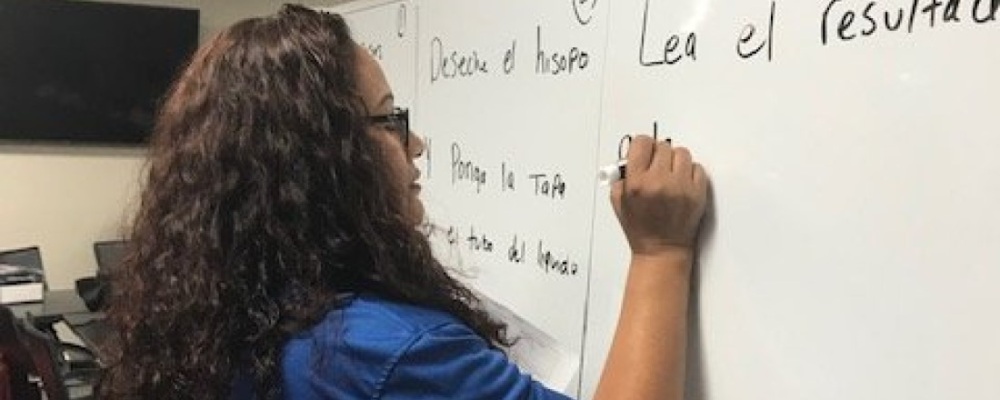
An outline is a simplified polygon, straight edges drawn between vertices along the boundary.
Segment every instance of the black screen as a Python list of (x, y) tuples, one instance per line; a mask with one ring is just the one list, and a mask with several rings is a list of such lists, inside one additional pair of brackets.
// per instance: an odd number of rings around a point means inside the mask
[(145, 141), (151, 129), (156, 106), (175, 76), (197, 44), (199, 14), (198, 10), (62, 0), (0, 0), (0, 139), (83, 142), (140, 143)]

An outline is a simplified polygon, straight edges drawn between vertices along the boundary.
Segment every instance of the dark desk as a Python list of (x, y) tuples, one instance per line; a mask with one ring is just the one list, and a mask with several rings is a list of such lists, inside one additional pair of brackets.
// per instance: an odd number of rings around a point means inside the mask
[(103, 313), (95, 312), (87, 312), (85, 313), (64, 314), (64, 320), (71, 331), (79, 337), (86, 348), (92, 350), (100, 363), (105, 364), (110, 358), (109, 341), (111, 337), (110, 327), (106, 323)]
[(16, 317), (21, 318), (25, 318), (29, 313), (36, 322), (40, 324), (46, 323), (50, 324), (60, 321), (64, 314), (74, 313), (89, 312), (82, 300), (74, 289), (63, 289), (61, 290), (50, 290), (45, 292), (43, 301), (39, 302), (12, 304), (8, 305)]
[(43, 301), (31, 303), (12, 304), (8, 305), (16, 317), (24, 319), (30, 314), (32, 323), (40, 327), (48, 327), (60, 321), (65, 321), (70, 330), (79, 337), (86, 347), (93, 351), (99, 360), (107, 360), (106, 338), (110, 336), (108, 330), (103, 320), (103, 313), (89, 311), (75, 290), (70, 289), (50, 290), (45, 293)]

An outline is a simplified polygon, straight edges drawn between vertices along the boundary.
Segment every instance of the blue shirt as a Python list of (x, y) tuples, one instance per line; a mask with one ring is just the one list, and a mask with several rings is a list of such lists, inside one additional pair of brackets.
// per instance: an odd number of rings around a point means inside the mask
[(566, 396), (548, 389), (519, 370), (502, 352), (490, 349), (486, 342), (459, 320), (447, 313), (389, 301), (370, 295), (361, 295), (354, 298), (344, 307), (333, 310), (316, 326), (293, 337), (284, 347), (281, 363), (284, 398), (300, 400), (323, 399), (550, 399), (567, 400)]

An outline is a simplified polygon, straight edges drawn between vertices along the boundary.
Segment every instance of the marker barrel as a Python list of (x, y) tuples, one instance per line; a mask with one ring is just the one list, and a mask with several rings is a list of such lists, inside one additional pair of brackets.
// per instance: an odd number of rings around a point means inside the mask
[(613, 164), (608, 165), (599, 169), (597, 177), (600, 185), (607, 186), (625, 177), (626, 165), (627, 164), (626, 160), (620, 160)]

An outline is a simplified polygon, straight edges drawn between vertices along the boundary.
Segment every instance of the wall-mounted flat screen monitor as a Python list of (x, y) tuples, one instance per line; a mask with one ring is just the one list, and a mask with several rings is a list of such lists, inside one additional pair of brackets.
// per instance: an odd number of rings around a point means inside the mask
[(171, 82), (198, 44), (199, 10), (82, 1), (46, 0), (0, 0), (0, 140), (87, 143), (144, 143), (150, 133), (157, 105)]

